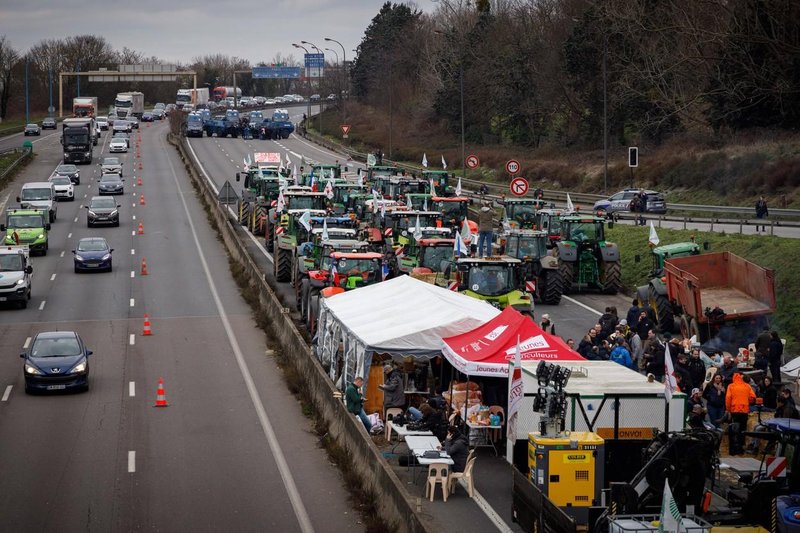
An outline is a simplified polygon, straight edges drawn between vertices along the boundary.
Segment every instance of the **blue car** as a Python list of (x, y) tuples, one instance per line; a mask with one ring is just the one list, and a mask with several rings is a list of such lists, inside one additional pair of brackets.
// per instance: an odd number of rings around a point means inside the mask
[(30, 394), (34, 392), (75, 389), (86, 391), (89, 389), (89, 357), (93, 352), (87, 349), (79, 335), (75, 332), (69, 331), (40, 332), (34, 337), (29, 351), (21, 353), (20, 357), (24, 359), (25, 392)]
[(99, 270), (112, 271), (112, 256), (113, 250), (104, 238), (95, 237), (83, 238), (79, 240), (77, 248), (71, 252), (74, 254), (74, 271), (77, 273), (83, 271)]

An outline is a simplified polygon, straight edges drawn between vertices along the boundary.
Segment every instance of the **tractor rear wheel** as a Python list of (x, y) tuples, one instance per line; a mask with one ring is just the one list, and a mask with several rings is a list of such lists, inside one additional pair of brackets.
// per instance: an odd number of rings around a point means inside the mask
[(291, 281), (291, 252), (288, 250), (276, 248), (273, 257), (274, 261), (276, 281), (283, 282)]
[(559, 304), (564, 290), (562, 273), (560, 269), (553, 269), (551, 270), (546, 270), (540, 279), (542, 286), (540, 290), (542, 304), (555, 305)]
[(317, 326), (317, 320), (319, 313), (319, 293), (309, 293), (308, 301), (307, 302), (306, 325), (309, 332), (312, 337), (316, 334)]
[(307, 314), (307, 309), (308, 301), (310, 290), (310, 282), (308, 278), (301, 279), (300, 286), (298, 302), (298, 310), (301, 317), (301, 321), (306, 322)]
[(656, 316), (655, 317), (657, 326), (661, 332), (672, 332), (674, 327), (674, 317), (671, 306), (666, 296), (657, 293), (653, 287), (648, 287), (648, 301)]
[(574, 270), (576, 263), (561, 261), (559, 268), (560, 275), (562, 282), (562, 293), (567, 294), (571, 293), (573, 289), (574, 274)]
[(619, 262), (605, 262), (603, 268), (602, 290), (607, 294), (617, 294), (621, 286), (621, 266)]

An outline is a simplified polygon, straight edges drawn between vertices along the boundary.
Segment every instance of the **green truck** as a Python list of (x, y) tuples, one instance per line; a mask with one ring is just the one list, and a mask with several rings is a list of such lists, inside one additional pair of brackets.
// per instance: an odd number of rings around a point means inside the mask
[(5, 223), (0, 225), (0, 232), (6, 231), (4, 245), (24, 245), (29, 247), (31, 253), (37, 252), (45, 256), (48, 249), (48, 233), (50, 229), (49, 215), (47, 210), (41, 209), (23, 209), (11, 208), (6, 211)]

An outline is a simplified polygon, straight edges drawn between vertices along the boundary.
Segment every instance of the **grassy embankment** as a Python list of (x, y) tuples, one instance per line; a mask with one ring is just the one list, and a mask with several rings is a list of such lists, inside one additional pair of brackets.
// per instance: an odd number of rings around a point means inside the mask
[[(656, 230), (662, 244), (688, 241), (694, 234), (698, 243), (709, 242), (710, 251), (730, 251), (763, 267), (775, 270), (775, 286), (778, 307), (772, 323), (782, 336), (788, 340), (787, 347), (788, 355), (792, 355), (800, 342), (800, 270), (797, 266), (797, 262), (800, 257), (800, 239), (793, 239), (763, 236), (746, 236), (731, 234), (708, 233), (661, 228)], [(638, 227), (620, 224), (607, 231), (607, 238), (619, 245), (622, 261), (623, 284), (632, 294), (635, 287), (645, 282), (651, 267), (648, 243), (649, 227)], [(636, 263), (634, 259), (637, 253), (642, 257), (642, 262)]]
[[(20, 117), (14, 117), (4, 120), (0, 124), (0, 137), (9, 135), (20, 132), (23, 130), (26, 123), (24, 115)], [(36, 123), (41, 125), (42, 120), (48, 116), (45, 112), (40, 114), (30, 114), (30, 123)]]

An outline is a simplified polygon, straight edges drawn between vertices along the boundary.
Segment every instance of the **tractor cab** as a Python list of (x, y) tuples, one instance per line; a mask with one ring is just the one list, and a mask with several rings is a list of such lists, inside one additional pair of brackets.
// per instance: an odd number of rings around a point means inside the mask
[(521, 270), (527, 291), (535, 295), (537, 302), (549, 304), (558, 304), (563, 294), (563, 284), (561, 276), (559, 261), (554, 252), (549, 251), (547, 247), (549, 243), (548, 234), (544, 231), (518, 229), (509, 231), (501, 236), (500, 243), (505, 255), (518, 259), (522, 262)]
[(687, 242), (675, 243), (652, 248), (652, 270), (649, 277), (661, 277), (663, 274), (665, 261), (668, 259), (693, 255), (699, 255), (701, 252), (701, 246), (695, 242), (691, 241)]
[(560, 209), (545, 208), (543, 209), (539, 209), (536, 213), (535, 224), (537, 228), (547, 232), (550, 243), (549, 242), (549, 247), (553, 247), (555, 242), (559, 241), (561, 238), (561, 217), (567, 213)]
[(395, 211), (387, 212), (383, 223), (384, 234), (388, 242), (399, 245), (404, 246), (410, 242), (414, 230), (418, 225), (420, 228), (431, 227), (442, 227), (441, 213), (437, 212), (412, 211), (408, 210), (400, 211)]
[(371, 183), (376, 183), (380, 179), (385, 178), (389, 178), (393, 176), (401, 175), (402, 171), (398, 167), (392, 166), (372, 166), (367, 171), (367, 180)]
[(450, 184), (450, 175), (444, 170), (427, 170), (422, 172), (422, 178), (430, 183), (432, 181), (437, 191), (445, 196)]
[(410, 244), (407, 252), (398, 258), (398, 269), (402, 272), (406, 273), (425, 274), (442, 271), (442, 265), (451, 262), (454, 254), (454, 239), (450, 238), (422, 238), (419, 240), (415, 240)]
[(251, 167), (246, 172), (236, 173), (236, 182), (240, 181), (244, 173), (244, 189), (256, 197), (259, 202), (268, 203), (277, 198), (280, 187), (281, 177), (278, 171), (277, 167)]
[(292, 191), (288, 190), (283, 194), (287, 209), (294, 210), (326, 210), (327, 196), (322, 192), (316, 192), (304, 190)]
[(430, 184), (428, 181), (408, 176), (396, 176), (389, 179), (385, 184), (385, 190), (382, 191), (384, 195), (394, 199), (400, 199), (405, 197), (409, 193), (414, 193), (423, 194), (430, 193)]
[(341, 179), (341, 165), (319, 164), (311, 165), (311, 169), (308, 174), (309, 176), (313, 174), (318, 181), (324, 181), (332, 177), (335, 180)]
[[(573, 284), (577, 284), (578, 288), (595, 288), (610, 294), (615, 294), (621, 286), (621, 275), (619, 251), (615, 243), (605, 241), (605, 218), (588, 215), (572, 214), (561, 217), (561, 239), (557, 243), (557, 247), (565, 290), (571, 290)], [(609, 222), (610, 228), (614, 222)]]
[(371, 252), (334, 252), (322, 259), (319, 271), (309, 273), (312, 286), (317, 287), (326, 287), (321, 290), (322, 297), (330, 297), (346, 291), (380, 282), (383, 278), (382, 270), (383, 262), (383, 254)]
[(540, 229), (541, 227), (537, 220), (537, 210), (542, 207), (542, 201), (531, 198), (508, 198), (503, 201), (504, 209), (504, 217), (511, 229)]
[(444, 270), (444, 277), (446, 286), (470, 296), (487, 302), (498, 308), (503, 309), (510, 305), (522, 313), (533, 317), (534, 305), (532, 296), (526, 291), (521, 270), (521, 260), (509, 257), (490, 257), (486, 258), (459, 258), (455, 264), (456, 269), (455, 278), (447, 280), (453, 274), (451, 267)]
[(468, 207), (473, 203), (471, 198), (463, 197), (432, 197), (433, 204), (432, 209), (442, 212), (443, 224), (454, 229), (460, 227), (462, 223), (468, 216)]
[(343, 181), (334, 183), (333, 188), (334, 197), (332, 200), (334, 214), (342, 214), (347, 212), (349, 202), (351, 195), (358, 194), (365, 194), (369, 191), (366, 186), (351, 182)]
[(423, 211), (427, 211), (433, 204), (431, 195), (427, 193), (407, 193), (404, 199), (406, 204), (410, 209)]

